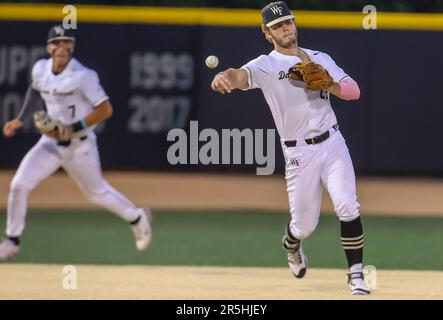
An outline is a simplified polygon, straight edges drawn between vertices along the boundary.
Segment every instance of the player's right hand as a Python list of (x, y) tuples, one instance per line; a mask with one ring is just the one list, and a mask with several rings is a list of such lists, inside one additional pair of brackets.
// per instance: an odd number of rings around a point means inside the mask
[(16, 132), (16, 130), (23, 126), (23, 122), (22, 121), (18, 119), (14, 119), (14, 120), (9, 121), (5, 124), (3, 128), (3, 132), (4, 136), (8, 138), (13, 136)]
[(223, 94), (227, 93), (231, 93), (232, 89), (232, 85), (230, 80), (228, 78), (224, 72), (222, 72), (217, 74), (211, 84), (211, 86), (212, 90)]

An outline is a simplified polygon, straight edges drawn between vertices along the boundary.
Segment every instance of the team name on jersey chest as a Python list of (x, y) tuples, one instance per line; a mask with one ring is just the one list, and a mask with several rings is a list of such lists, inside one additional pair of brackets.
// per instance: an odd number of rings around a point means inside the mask
[(70, 76), (56, 81), (49, 79), (44, 79), (35, 81), (35, 85), (40, 92), (48, 95), (61, 97), (73, 95), (77, 86), (75, 82), (72, 81), (72, 77)]
[(278, 74), (278, 80), (280, 80), (289, 79), (290, 75), (289, 77), (289, 72), (281, 71)]

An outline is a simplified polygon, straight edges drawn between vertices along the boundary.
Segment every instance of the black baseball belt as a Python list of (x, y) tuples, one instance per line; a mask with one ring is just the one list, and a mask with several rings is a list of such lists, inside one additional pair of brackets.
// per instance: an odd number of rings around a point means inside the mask
[[(57, 145), (65, 147), (67, 147), (71, 144), (72, 140), (71, 138), (70, 140), (64, 141), (59, 141), (58, 140)], [(87, 139), (87, 136), (82, 136), (78, 138), (80, 139), (78, 140), (83, 141)]]
[[(328, 139), (331, 135), (330, 130), (327, 131), (318, 136), (312, 137), (314, 138), (305, 139), (306, 144), (311, 145), (317, 144), (322, 142)], [(295, 147), (297, 144), (297, 140), (289, 140), (284, 142), (284, 144), (288, 147)], [(339, 127), (338, 124), (336, 124), (332, 126), (333, 131), (337, 131)]]

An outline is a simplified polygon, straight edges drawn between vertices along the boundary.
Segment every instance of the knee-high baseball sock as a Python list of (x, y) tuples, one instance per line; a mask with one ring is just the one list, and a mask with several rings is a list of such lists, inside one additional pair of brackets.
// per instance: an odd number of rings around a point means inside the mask
[(352, 269), (362, 269), (363, 251), (363, 242), (364, 238), (363, 234), (363, 230), (361, 222), (360, 217), (348, 222), (341, 221), (341, 240), (343, 248), (345, 252), (349, 268)]
[(290, 223), (288, 223), (286, 231), (286, 233), (283, 238), (282, 243), (282, 247), (288, 252), (293, 253), (297, 251), (299, 249), (301, 240), (295, 238), (291, 232), (290, 227)]

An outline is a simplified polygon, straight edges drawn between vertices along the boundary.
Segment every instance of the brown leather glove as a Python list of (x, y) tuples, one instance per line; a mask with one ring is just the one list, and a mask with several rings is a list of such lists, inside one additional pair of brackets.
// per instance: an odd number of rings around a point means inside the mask
[(33, 117), (35, 125), (38, 130), (41, 134), (44, 134), (54, 138), (59, 141), (67, 141), (71, 139), (73, 132), (72, 127), (64, 124), (59, 121), (53, 120), (45, 111), (41, 110), (34, 113)]
[(326, 90), (332, 86), (334, 82), (332, 78), (327, 71), (320, 65), (310, 61), (311, 62), (304, 63), (300, 62), (295, 65), (289, 69), (289, 74), (292, 79), (298, 81), (304, 81), (306, 84), (306, 89), (313, 90)]

